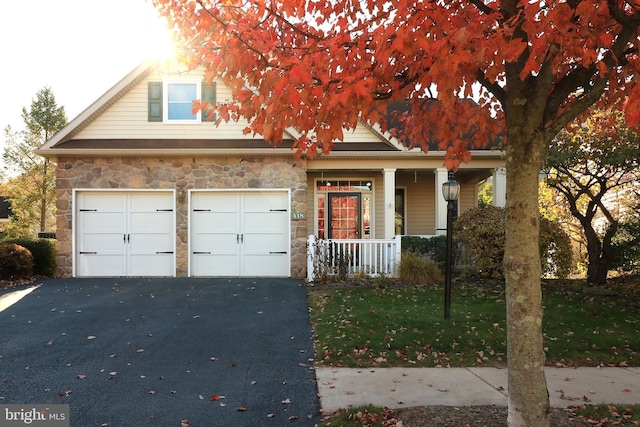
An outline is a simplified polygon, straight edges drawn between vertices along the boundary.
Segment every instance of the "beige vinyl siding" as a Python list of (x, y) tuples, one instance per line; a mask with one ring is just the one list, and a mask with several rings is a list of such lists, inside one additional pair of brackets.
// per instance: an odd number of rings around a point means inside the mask
[[(249, 123), (244, 119), (237, 122), (223, 122), (218, 126), (211, 122), (204, 122), (197, 124), (169, 124), (161, 122), (148, 122), (148, 82), (160, 82), (166, 79), (182, 78), (187, 79), (200, 79), (202, 75), (196, 72), (185, 73), (177, 75), (154, 72), (147, 78), (143, 80), (120, 98), (117, 102), (106, 110), (88, 126), (76, 135), (74, 139), (171, 139), (175, 138), (186, 139), (250, 139), (261, 138), (250, 134), (244, 135), (243, 132)], [(379, 142), (383, 139), (363, 126), (358, 126), (354, 131), (344, 131), (344, 142)], [(231, 99), (231, 91), (221, 80), (216, 80), (216, 100), (223, 101)]]
[(465, 184), (460, 186), (459, 209), (459, 213), (460, 215), (466, 211), (477, 206), (477, 184)]
[[(246, 121), (222, 123), (217, 127), (212, 122), (203, 122), (199, 124), (167, 124), (160, 122), (148, 122), (148, 98), (147, 94), (148, 82), (153, 81), (161, 81), (165, 78), (175, 78), (171, 75), (163, 75), (156, 72), (134, 87), (98, 117), (88, 126), (76, 135), (75, 139), (191, 139), (211, 138), (220, 139), (255, 139), (250, 135), (243, 135), (243, 130), (247, 125)], [(222, 101), (231, 98), (231, 91), (221, 82), (217, 82), (217, 100)], [(194, 73), (180, 75), (185, 79), (192, 78), (200, 78), (200, 74)]]
[(356, 143), (381, 142), (383, 139), (362, 125), (358, 125), (355, 130), (346, 131), (346, 129), (343, 133), (344, 138), (343, 141), (348, 143), (351, 142)]
[(435, 235), (435, 175), (433, 171), (405, 171), (407, 172), (397, 172), (396, 187), (401, 188), (405, 188), (406, 208), (405, 216), (406, 224), (406, 235)]

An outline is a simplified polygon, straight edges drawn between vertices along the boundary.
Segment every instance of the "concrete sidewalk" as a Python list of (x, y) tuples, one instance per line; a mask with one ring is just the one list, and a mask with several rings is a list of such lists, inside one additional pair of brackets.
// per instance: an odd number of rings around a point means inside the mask
[[(488, 405), (507, 406), (507, 369), (492, 368), (316, 368), (316, 375), (322, 411), (332, 412), (344, 408), (370, 404), (392, 408), (441, 405), (450, 406), (465, 406)], [(640, 368), (545, 368), (551, 407), (565, 407), (578, 404), (625, 403), (629, 404), (640, 403)]]

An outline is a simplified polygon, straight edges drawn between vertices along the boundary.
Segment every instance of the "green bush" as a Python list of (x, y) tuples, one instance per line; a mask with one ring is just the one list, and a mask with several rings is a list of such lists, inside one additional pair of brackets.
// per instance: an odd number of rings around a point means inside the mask
[(402, 236), (401, 241), (402, 250), (424, 255), (427, 256), (436, 262), (441, 269), (444, 268), (446, 260), (446, 236), (439, 236), (424, 238), (426, 237), (412, 236)]
[(30, 251), (25, 247), (12, 243), (0, 243), (0, 279), (5, 280), (12, 280), (27, 277), (33, 274), (33, 257)]
[(456, 242), (463, 245), (472, 266), (481, 277), (489, 279), (503, 279), (503, 265), (505, 234), (505, 212), (503, 208), (489, 206), (487, 207), (470, 209), (463, 213), (454, 223), (454, 234)]
[(542, 218), (540, 224), (540, 242), (539, 242), (543, 276), (555, 276), (561, 278), (566, 278), (572, 270), (572, 247), (570, 238), (557, 222)]
[[(504, 277), (503, 267), (505, 232), (505, 212), (503, 208), (491, 206), (482, 208), (474, 208), (467, 211), (454, 222), (454, 238), (464, 247), (473, 267), (482, 278), (502, 280)], [(552, 275), (562, 278), (566, 277), (570, 271), (572, 256), (570, 239), (558, 224), (545, 219), (541, 219), (540, 226), (540, 253), (543, 275)]]
[(28, 249), (31, 253), (33, 257), (33, 273), (50, 277), (54, 276), (56, 267), (55, 256), (55, 241), (50, 239), (17, 238), (5, 240), (6, 243), (14, 243)]
[(612, 264), (612, 268), (627, 272), (633, 272), (640, 271), (640, 213), (640, 204), (634, 208), (635, 217), (619, 225), (618, 231), (614, 237), (612, 242), (615, 252), (615, 257)]
[(403, 251), (398, 269), (400, 280), (404, 283), (416, 285), (433, 284), (439, 283), (442, 278), (441, 271), (436, 262), (427, 256), (411, 251)]

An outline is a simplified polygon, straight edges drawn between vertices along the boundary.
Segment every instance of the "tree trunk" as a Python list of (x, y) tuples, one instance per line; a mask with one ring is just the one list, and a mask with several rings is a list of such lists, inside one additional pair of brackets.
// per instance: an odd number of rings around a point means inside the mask
[(541, 153), (535, 154), (533, 146), (544, 147), (542, 141), (531, 141), (532, 137), (521, 134), (519, 140), (513, 135), (509, 135), (507, 146), (507, 191), (504, 270), (506, 283), (507, 323), (508, 390), (509, 394), (508, 425), (512, 427), (549, 427), (549, 399), (544, 371), (545, 357), (543, 349), (542, 316), (541, 266), (538, 246), (539, 236), (538, 175), (541, 164)]
[(595, 240), (594, 245), (588, 238), (588, 253), (589, 263), (587, 271), (587, 283), (598, 285), (603, 285), (607, 282), (608, 273), (615, 257), (615, 249), (612, 244), (612, 240), (617, 232), (618, 226), (618, 222), (612, 222), (607, 228), (601, 243), (595, 231), (592, 232)]

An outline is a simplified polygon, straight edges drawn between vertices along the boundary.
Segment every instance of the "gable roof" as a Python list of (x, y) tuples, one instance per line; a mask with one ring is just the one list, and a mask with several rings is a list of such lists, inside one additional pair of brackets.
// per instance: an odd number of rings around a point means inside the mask
[[(146, 80), (151, 79), (162, 66), (156, 61), (145, 61), (124, 77), (40, 147), (35, 152), (46, 157), (54, 157), (61, 155), (147, 156), (151, 154), (158, 156), (191, 153), (206, 155), (231, 155), (249, 151), (254, 155), (267, 154), (294, 155), (293, 145), (297, 134), (295, 130), (289, 129), (284, 140), (275, 146), (260, 138), (250, 138), (239, 134), (238, 140), (228, 134), (209, 135), (171, 135), (162, 133), (149, 137), (142, 135), (128, 135), (124, 125), (114, 135), (99, 139), (88, 135), (85, 129), (92, 129), (91, 125), (107, 111)], [(423, 154), (419, 148), (409, 149), (407, 144), (400, 141), (389, 132), (383, 132), (378, 124), (371, 126), (360, 121), (360, 131), (369, 136), (362, 140), (352, 136), (334, 144), (332, 152), (328, 157), (348, 154), (373, 155), (410, 155)], [(443, 156), (436, 148), (429, 156)], [(172, 129), (166, 126), (164, 130)]]

